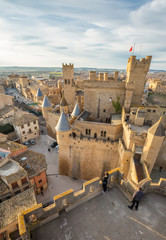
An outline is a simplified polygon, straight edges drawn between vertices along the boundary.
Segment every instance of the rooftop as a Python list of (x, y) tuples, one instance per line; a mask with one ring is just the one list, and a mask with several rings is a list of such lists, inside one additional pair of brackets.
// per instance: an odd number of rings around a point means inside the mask
[(131, 130), (134, 131), (138, 132), (138, 134), (143, 133), (147, 133), (148, 129), (152, 126), (147, 125), (139, 126), (135, 126), (134, 124), (130, 124), (131, 126)]
[(13, 111), (13, 116), (14, 114), (14, 106), (12, 105), (8, 106), (3, 107), (5, 108), (0, 109), (0, 117), (4, 117), (4, 115), (12, 111)]
[(70, 126), (67, 118), (64, 112), (63, 111), (60, 117), (56, 126), (56, 131), (66, 131), (70, 130)]
[(31, 188), (13, 197), (12, 198), (1, 203), (0, 204), (0, 229), (5, 227), (13, 222), (17, 221), (17, 216), (22, 212), (36, 205), (36, 201), (35, 197), (34, 190)]
[[(36, 92), (39, 88), (39, 84), (35, 85), (29, 86), (27, 87), (32, 90), (36, 90)], [(48, 87), (44, 85), (40, 85), (40, 90), (42, 91), (46, 89), (48, 89)]]
[(14, 182), (24, 177), (26, 177), (27, 174), (25, 170), (16, 162), (11, 159), (9, 159), (9, 161), (4, 164), (4, 165), (0, 167), (0, 176), (9, 184)]
[(90, 115), (90, 112), (84, 111), (80, 114), (79, 118), (77, 118), (77, 120), (84, 121), (86, 121)]
[(27, 147), (21, 144), (11, 141), (7, 140), (8, 141), (2, 142), (0, 144), (1, 148), (6, 150), (10, 150), (11, 153), (22, 149), (26, 149)]
[(38, 117), (37, 117), (32, 114), (25, 112), (20, 112), (22, 113), (17, 113), (15, 116), (15, 125), (18, 126), (26, 124), (34, 121), (38, 120)]
[(166, 239), (166, 230), (165, 226), (166, 218), (165, 214), (166, 210), (165, 197), (152, 193), (146, 194), (140, 203), (138, 211), (128, 209), (129, 203), (124, 196), (119, 190), (118, 188), (113, 188), (104, 195), (101, 194), (94, 198), (60, 216), (37, 229), (32, 233), (35, 240), (42, 240), (47, 239), (51, 240), (56, 239), (64, 240), (69, 239), (81, 239), (86, 240), (90, 239), (97, 240), (119, 240), (140, 239), (161, 240)]
[(121, 115), (122, 114), (112, 114), (112, 116), (111, 125), (115, 125), (122, 124)]
[(0, 196), (1, 196), (7, 191), (5, 190), (9, 190), (9, 188), (6, 184), (1, 178), (0, 176)]
[(63, 96), (60, 102), (60, 106), (67, 106), (68, 105), (64, 96)]
[(37, 152), (35, 152), (31, 150), (27, 150), (27, 151), (14, 158), (15, 161), (19, 162), (19, 163), (24, 169), (28, 174), (30, 178), (31, 178), (39, 174), (47, 169), (46, 158), (45, 160), (45, 155)]
[(78, 117), (80, 114), (80, 109), (78, 104), (77, 102), (74, 108), (72, 113), (70, 114), (73, 116)]
[(43, 94), (40, 89), (40, 87), (37, 92), (36, 96), (39, 96), (37, 97), (43, 96)]
[(48, 98), (45, 94), (44, 99), (42, 103), (42, 107), (51, 107), (52, 106), (49, 100), (48, 99)]

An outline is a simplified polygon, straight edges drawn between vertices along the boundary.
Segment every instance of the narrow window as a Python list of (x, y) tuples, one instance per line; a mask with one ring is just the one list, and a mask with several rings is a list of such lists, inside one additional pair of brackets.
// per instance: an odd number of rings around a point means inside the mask
[(103, 131), (101, 131), (101, 138), (103, 135)]

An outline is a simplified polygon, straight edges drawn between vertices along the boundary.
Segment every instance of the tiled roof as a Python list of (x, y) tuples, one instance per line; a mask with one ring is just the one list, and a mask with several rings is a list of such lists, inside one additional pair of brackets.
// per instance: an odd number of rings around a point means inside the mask
[(0, 229), (4, 228), (10, 224), (16, 221), (17, 221), (18, 215), (19, 214), (28, 209), (36, 205), (37, 204), (36, 201), (35, 194), (33, 188), (31, 188), (13, 197), (12, 198), (1, 203), (0, 204)]
[(29, 177), (31, 178), (39, 174), (47, 169), (46, 159), (45, 158), (44, 154), (38, 153), (31, 150), (29, 150), (25, 152), (14, 158), (13, 159), (19, 163), (24, 169), (28, 174)]
[(9, 188), (6, 184), (1, 178), (0, 176), (0, 196), (2, 196), (8, 189), (9, 191)]
[(22, 113), (17, 113), (15, 116), (15, 123), (14, 123), (16, 126), (20, 126), (34, 121), (38, 120), (38, 117), (37, 117), (32, 114), (25, 112), (20, 112)]
[(1, 148), (5, 149), (6, 150), (10, 150), (11, 153), (22, 149), (26, 149), (27, 147), (24, 145), (11, 141), (7, 140), (8, 141), (2, 142), (0, 144)]

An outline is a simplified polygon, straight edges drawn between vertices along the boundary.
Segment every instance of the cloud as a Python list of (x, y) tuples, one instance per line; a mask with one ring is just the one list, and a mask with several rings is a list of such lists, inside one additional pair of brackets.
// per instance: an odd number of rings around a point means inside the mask
[(22, 1), (18, 0), (1, 0), (0, 5), (0, 42), (2, 50), (0, 53), (1, 65), (56, 66), (61, 66), (61, 62), (73, 62), (76, 66), (103, 67), (113, 67), (126, 68), (127, 58), (130, 56), (128, 50), (135, 41), (135, 53), (140, 57), (147, 55), (153, 55), (152, 66), (161, 69), (160, 64), (161, 63), (162, 68), (166, 68), (163, 63), (166, 59), (166, 51), (165, 47), (166, 35), (165, 30), (166, 20), (165, 16), (166, 8), (166, 0), (141, 0), (137, 1), (127, 0), (86, 0), (82, 1), (74, 0), (63, 0), (59, 1), (49, 0)]

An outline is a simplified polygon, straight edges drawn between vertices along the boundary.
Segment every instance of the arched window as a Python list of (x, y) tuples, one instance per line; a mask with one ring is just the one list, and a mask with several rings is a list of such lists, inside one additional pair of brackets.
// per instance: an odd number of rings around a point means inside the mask
[(97, 133), (94, 133), (94, 138), (97, 138)]

